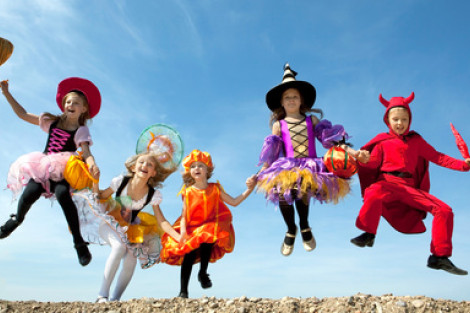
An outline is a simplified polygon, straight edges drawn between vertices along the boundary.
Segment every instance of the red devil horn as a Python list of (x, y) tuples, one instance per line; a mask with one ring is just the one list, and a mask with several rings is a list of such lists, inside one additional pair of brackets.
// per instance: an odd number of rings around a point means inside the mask
[(386, 107), (390, 106), (389, 105), (389, 101), (388, 101), (382, 97), (382, 94), (380, 94), (379, 97), (380, 102)]
[(408, 96), (405, 100), (404, 98), (404, 104), (408, 104), (412, 102), (414, 98), (414, 92), (412, 92), (409, 97)]

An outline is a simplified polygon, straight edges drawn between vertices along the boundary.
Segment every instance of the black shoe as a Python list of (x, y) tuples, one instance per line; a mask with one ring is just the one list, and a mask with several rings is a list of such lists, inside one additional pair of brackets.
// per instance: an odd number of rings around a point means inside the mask
[(181, 291), (178, 296), (178, 297), (187, 299), (188, 297), (188, 292), (182, 291)]
[(359, 247), (366, 247), (364, 246), (372, 247), (374, 243), (375, 237), (375, 235), (370, 233), (364, 232), (364, 233), (357, 237), (351, 239), (350, 242)]
[(210, 288), (212, 287), (212, 283), (209, 277), (209, 274), (205, 273), (199, 272), (198, 277), (198, 279), (200, 283), (202, 288), (205, 289)]
[(87, 246), (90, 243), (84, 242), (83, 243), (77, 244), (75, 245), (75, 249), (76, 249), (79, 261), (79, 262), (82, 266), (86, 266), (87, 265), (91, 262), (92, 256)]
[(430, 268), (438, 270), (441, 269), (453, 274), (458, 275), (466, 275), (469, 273), (468, 272), (457, 267), (447, 258), (449, 257), (442, 256), (440, 257), (435, 255), (431, 255), (428, 259), (427, 266)]
[(2, 226), (0, 228), (0, 239), (2, 239), (7, 237), (22, 223), (17, 220), (17, 216), (14, 214), (12, 214), (10, 219)]

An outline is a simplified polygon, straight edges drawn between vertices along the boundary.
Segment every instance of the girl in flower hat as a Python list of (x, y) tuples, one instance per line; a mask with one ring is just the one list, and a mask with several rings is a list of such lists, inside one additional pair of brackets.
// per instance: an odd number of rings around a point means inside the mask
[(30, 208), (42, 195), (48, 198), (55, 196), (63, 211), (73, 238), (74, 245), (78, 255), (79, 263), (85, 267), (91, 260), (91, 255), (80, 231), (76, 206), (71, 199), (69, 183), (64, 179), (64, 172), (68, 159), (81, 148), (82, 156), (92, 174), (99, 175), (99, 170), (91, 153), (90, 148), (92, 141), (90, 133), (86, 123), (98, 113), (101, 105), (101, 98), (99, 90), (91, 81), (76, 77), (70, 77), (59, 83), (57, 92), (56, 101), (63, 114), (55, 115), (48, 113), (43, 113), (39, 115), (27, 112), (13, 97), (9, 91), (7, 80), (0, 83), (3, 94), (18, 117), (27, 122), (38, 126), (49, 135), (43, 152), (33, 152), (22, 156), (11, 165), (7, 180), (7, 187), (13, 192), (14, 198), (24, 189), (18, 203), (17, 213), (11, 215), (10, 219), (0, 228), (0, 239), (7, 237), (21, 224)]
[[(129, 158), (124, 164), (128, 173), (114, 177), (106, 189), (100, 190), (97, 182), (93, 186), (93, 192), (85, 189), (74, 194), (74, 199), (79, 209), (80, 222), (82, 233), (86, 240), (92, 243), (109, 245), (111, 250), (105, 265), (103, 278), (100, 290), (96, 302), (119, 301), (131, 280), (138, 260), (142, 269), (148, 269), (160, 261), (161, 237), (164, 232), (168, 233), (177, 243), (180, 239), (180, 234), (173, 229), (171, 225), (165, 218), (160, 207), (162, 196), (160, 189), (166, 178), (175, 171), (182, 158), (181, 151), (183, 147), (181, 139), (176, 131), (163, 124), (155, 124), (145, 129), (139, 137), (136, 150), (137, 154)], [(110, 287), (120, 267), (114, 291), (110, 294)], [(152, 213), (145, 212), (147, 205), (151, 207)]]
[(179, 243), (165, 233), (162, 238), (161, 261), (171, 265), (181, 265), (181, 287), (179, 297), (188, 298), (188, 286), (193, 264), (200, 261), (200, 267), (198, 278), (202, 288), (210, 288), (212, 283), (207, 272), (208, 262), (215, 262), (228, 253), (233, 251), (235, 240), (234, 230), (232, 224), (232, 215), (225, 203), (235, 207), (246, 199), (255, 187), (256, 181), (255, 175), (246, 180), (247, 189), (243, 193), (234, 198), (226, 193), (219, 183), (209, 183), (208, 180), (211, 176), (214, 168), (210, 154), (194, 149), (189, 155), (185, 157), (182, 163), (184, 167), (183, 179), (184, 185), (181, 191), (183, 202), (183, 208), (181, 216), (173, 226), (181, 235), (181, 243)]

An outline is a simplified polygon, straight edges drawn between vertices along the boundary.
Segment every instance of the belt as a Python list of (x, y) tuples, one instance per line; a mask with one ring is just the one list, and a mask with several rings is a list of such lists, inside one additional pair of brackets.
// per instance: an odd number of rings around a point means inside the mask
[(391, 175), (402, 178), (411, 178), (414, 176), (411, 173), (407, 172), (401, 172), (397, 171), (385, 172), (386, 171), (382, 172), (382, 173)]

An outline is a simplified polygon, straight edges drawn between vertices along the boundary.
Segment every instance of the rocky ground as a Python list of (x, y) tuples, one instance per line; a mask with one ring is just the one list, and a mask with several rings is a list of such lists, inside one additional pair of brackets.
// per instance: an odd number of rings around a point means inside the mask
[(470, 301), (454, 301), (442, 299), (435, 299), (423, 296), (413, 297), (398, 297), (390, 294), (379, 296), (357, 294), (353, 296), (333, 298), (295, 298), (287, 297), (280, 299), (254, 298), (243, 297), (230, 299), (220, 299), (212, 297), (206, 297), (195, 299), (170, 298), (166, 299), (145, 298), (119, 302), (112, 302), (99, 304), (86, 302), (58, 302), (12, 301), (0, 300), (0, 313), (21, 313), (25, 312), (32, 313), (53, 312), (81, 313), (104, 312), (108, 313), (155, 312), (181, 313), (204, 312), (210, 313), (215, 312), (246, 313), (254, 312), (267, 313), (307, 312), (312, 313), (338, 312), (345, 313), (363, 313), (368, 312), (372, 313), (393, 312), (408, 313), (417, 312), (421, 313), (428, 312), (434, 312), (438, 313), (453, 312), (457, 313), (464, 312), (470, 313)]

